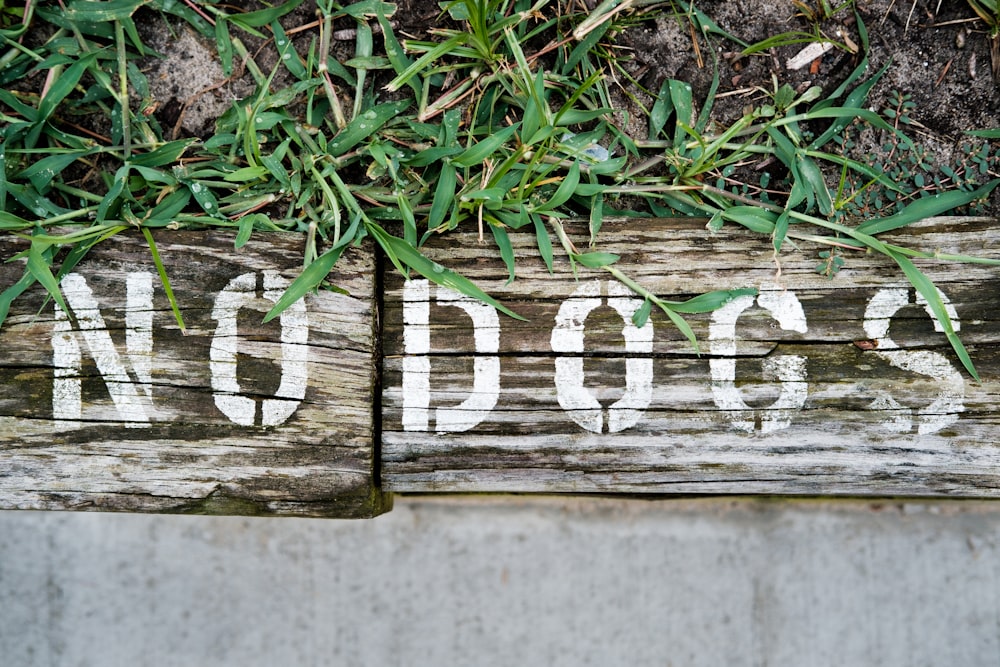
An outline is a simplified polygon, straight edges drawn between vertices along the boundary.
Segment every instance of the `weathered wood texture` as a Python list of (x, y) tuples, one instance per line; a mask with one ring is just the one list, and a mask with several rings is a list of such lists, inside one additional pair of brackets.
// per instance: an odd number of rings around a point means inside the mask
[[(161, 235), (158, 243), (188, 330), (181, 333), (141, 235), (126, 235), (98, 245), (61, 284), (72, 316), (63, 315), (37, 284), (16, 302), (0, 336), (0, 508), (75, 509), (236, 514), (368, 517), (388, 509), (389, 498), (377, 488), (375, 461), (376, 303), (373, 254), (367, 249), (350, 249), (331, 278), (346, 294), (322, 289), (265, 326), (260, 322), (301, 264), (301, 237), (271, 235), (235, 251), (232, 235), (177, 232)], [(23, 262), (11, 262), (0, 267), (0, 285), (6, 287), (21, 277)], [(24, 247), (7, 240), (1, 251), (6, 258)]]
[[(846, 265), (832, 280), (817, 274), (817, 248), (806, 242), (782, 252), (779, 273), (768, 240), (731, 225), (712, 235), (699, 220), (637, 220), (605, 224), (600, 249), (620, 254), (622, 270), (661, 297), (678, 299), (713, 289), (759, 287), (760, 297), (741, 297), (715, 313), (688, 317), (702, 345), (699, 357), (662, 313), (654, 308), (649, 329), (637, 330), (627, 322), (641, 301), (622, 291), (606, 272), (581, 268), (575, 282), (564, 264), (551, 276), (535, 256), (533, 235), (513, 234), (519, 277), (508, 286), (506, 269), (470, 237), (431, 249), (439, 262), (460, 270), (528, 320), (496, 317), (432, 285), (387, 274), (385, 302), (382, 469), (384, 489), (396, 491), (580, 492), (1000, 495), (1000, 395), (1000, 324), (997, 309), (1000, 269), (978, 265), (917, 261), (947, 297), (982, 382), (971, 380), (896, 265), (879, 255), (845, 250)], [(938, 218), (891, 238), (911, 247), (1000, 258), (1000, 240), (994, 220)], [(586, 244), (582, 229), (574, 230), (578, 245)]]

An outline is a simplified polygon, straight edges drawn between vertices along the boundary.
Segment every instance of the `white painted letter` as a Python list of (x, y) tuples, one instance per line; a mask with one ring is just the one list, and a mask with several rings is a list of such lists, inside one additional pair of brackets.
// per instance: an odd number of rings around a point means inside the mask
[[(468, 431), (482, 422), (498, 402), (500, 387), (499, 332), (499, 316), (493, 307), (444, 287), (436, 286), (436, 301), (441, 305), (456, 307), (465, 311), (472, 320), (475, 347), (473, 387), (470, 395), (456, 407), (434, 409), (435, 431), (439, 433)], [(407, 431), (428, 431), (430, 412), (430, 325), (430, 283), (425, 279), (406, 281), (403, 294), (404, 349), (402, 389), (403, 393), (403, 428)]]
[(429, 431), (430, 379), (430, 361), (428, 355), (430, 351), (429, 309), (430, 305), (429, 280), (408, 280), (404, 285), (403, 294), (403, 323), (404, 345), (402, 388), (403, 398), (403, 411), (402, 422), (404, 431)]
[[(211, 382), (215, 404), (230, 420), (239, 425), (251, 426), (255, 424), (257, 400), (247, 396), (242, 396), (237, 374), (238, 333), (237, 317), (240, 310), (251, 305), (256, 299), (257, 273), (246, 273), (231, 280), (225, 289), (217, 295), (212, 316), (218, 323), (210, 349)], [(281, 381), (275, 393), (276, 398), (263, 400), (261, 423), (265, 426), (278, 426), (293, 414), (305, 396), (308, 376), (308, 317), (304, 302), (301, 298), (280, 314), (281, 334)], [(264, 299), (272, 303), (277, 302), (288, 283), (275, 271), (264, 271)]]
[[(126, 351), (137, 381), (133, 381), (115, 347), (99, 309), (99, 305), (84, 278), (76, 273), (67, 274), (61, 281), (62, 292), (75, 317), (76, 321), (122, 421), (130, 428), (148, 427), (151, 423), (147, 409), (151, 395), (151, 374), (153, 293), (151, 273), (136, 272), (128, 274), (126, 286)], [(55, 324), (52, 341), (55, 375), (53, 385), (53, 418), (57, 420), (78, 420), (82, 419), (81, 349), (68, 316), (57, 304), (55, 311)], [(140, 397), (136, 386), (142, 389), (145, 399)]]
[[(713, 312), (709, 335), (711, 354), (729, 358), (710, 358), (713, 397), (717, 408), (731, 412), (732, 425), (741, 430), (752, 433), (755, 429), (754, 410), (745, 403), (735, 382), (736, 370), (736, 324), (740, 315), (754, 304), (754, 296), (741, 296)], [(763, 378), (781, 381), (781, 392), (777, 400), (760, 414), (760, 427), (763, 434), (790, 427), (792, 411), (800, 409), (805, 403), (808, 393), (806, 358), (798, 355), (782, 355), (775, 358), (763, 358), (762, 363)], [(762, 289), (756, 300), (757, 304), (771, 313), (782, 329), (805, 333), (808, 329), (801, 304), (793, 292)]]
[[(591, 432), (602, 433), (604, 428), (602, 405), (584, 386), (583, 356), (567, 356), (555, 358), (555, 382), (559, 404), (578, 425)], [(580, 355), (584, 350), (584, 336), (585, 322), (589, 313), (601, 306), (602, 281), (595, 280), (579, 286), (560, 307), (551, 336), (551, 347), (554, 352)], [(652, 392), (653, 364), (651, 357), (628, 357), (626, 361), (626, 388), (623, 396), (608, 408), (608, 432), (619, 432), (636, 425), (651, 402)], [(643, 301), (634, 297), (631, 291), (618, 282), (607, 282), (608, 304), (622, 317), (624, 324), (622, 331), (627, 353), (648, 354), (652, 352), (653, 328), (651, 320), (641, 329), (633, 324), (632, 317)]]
[[(884, 426), (890, 430), (903, 433), (911, 432), (915, 422), (918, 434), (932, 434), (959, 420), (958, 413), (964, 411), (964, 399), (965, 385), (961, 373), (955, 369), (945, 356), (937, 352), (922, 350), (902, 350), (888, 335), (891, 319), (897, 311), (910, 304), (908, 288), (885, 288), (876, 293), (869, 303), (864, 316), (864, 326), (867, 336), (875, 341), (877, 346), (874, 353), (895, 367), (930, 377), (939, 381), (939, 398), (919, 412), (915, 420), (911, 410), (904, 408), (888, 393), (882, 392), (870, 405), (870, 409), (899, 411), (896, 416), (883, 422)], [(939, 293), (955, 331), (961, 330), (957, 313), (947, 297), (939, 289)], [(922, 305), (931, 317), (936, 331), (943, 332), (943, 327), (921, 294), (917, 293), (917, 304)]]

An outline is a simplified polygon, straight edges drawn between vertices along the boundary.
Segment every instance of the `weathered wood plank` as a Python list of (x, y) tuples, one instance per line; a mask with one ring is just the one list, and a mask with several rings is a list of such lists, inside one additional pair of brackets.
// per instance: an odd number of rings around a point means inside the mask
[[(170, 512), (368, 517), (389, 509), (388, 496), (379, 490), (376, 478), (373, 410), (376, 363), (374, 260), (370, 249), (351, 249), (330, 279), (347, 293), (325, 290), (308, 296), (279, 319), (263, 326), (261, 319), (301, 264), (301, 237), (271, 235), (235, 251), (231, 234), (174, 232), (157, 240), (187, 328), (180, 331), (141, 235), (125, 235), (98, 245), (61, 284), (73, 317), (62, 314), (37, 285), (16, 302), (0, 337), (0, 508), (81, 509)], [(0, 285), (7, 287), (20, 277), (24, 264), (13, 262), (0, 267)], [(0, 252), (7, 258), (24, 247), (6, 239)]]
[[(621, 289), (606, 272), (581, 268), (575, 282), (565, 266), (551, 276), (534, 256), (532, 236), (513, 234), (519, 278), (508, 286), (505, 266), (477, 250), (473, 236), (429, 249), (435, 259), (464, 273), (529, 321), (520, 322), (460, 300), (433, 285), (386, 275), (384, 350), (382, 477), (386, 489), (400, 491), (890, 494), (1000, 496), (1000, 448), (996, 444), (1000, 382), (1000, 324), (996, 310), (1000, 271), (994, 267), (918, 261), (946, 296), (982, 381), (971, 380), (895, 265), (882, 256), (847, 251), (845, 267), (832, 280), (817, 274), (814, 247), (782, 253), (779, 274), (767, 240), (734, 227), (709, 235), (702, 220), (637, 220), (605, 224), (601, 249), (622, 255), (618, 267), (663, 298), (681, 298), (713, 289), (757, 287), (760, 297), (743, 297), (713, 314), (688, 317), (703, 347), (699, 357), (664, 315), (654, 310), (650, 326), (638, 331), (627, 322), (640, 301)], [(902, 244), (927, 250), (1000, 257), (995, 220), (933, 219), (893, 238)]]

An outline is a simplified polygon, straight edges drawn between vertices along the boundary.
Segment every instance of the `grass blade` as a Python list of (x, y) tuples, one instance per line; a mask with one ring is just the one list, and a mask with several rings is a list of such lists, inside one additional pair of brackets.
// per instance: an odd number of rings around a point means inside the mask
[(341, 243), (324, 252), (305, 268), (292, 282), (263, 319), (264, 324), (277, 317), (286, 309), (320, 285), (333, 268), (348, 244)]
[(400, 193), (397, 198), (397, 204), (399, 208), (403, 222), (404, 230), (404, 239), (412, 245), (417, 245), (417, 231), (416, 222), (412, 208), (408, 198), (405, 194)]
[[(383, 39), (387, 56), (394, 69), (399, 76), (414, 64), (406, 55), (383, 11), (379, 11), (377, 18), (383, 34)], [(416, 95), (420, 95), (420, 86), (412, 79), (406, 82), (413, 90)]]
[(735, 299), (742, 296), (755, 296), (758, 292), (753, 287), (728, 290), (719, 290), (705, 293), (682, 302), (665, 301), (672, 310), (678, 313), (690, 314), (707, 313), (718, 309)]
[(446, 161), (442, 166), (438, 179), (428, 218), (428, 229), (434, 229), (440, 226), (449, 210), (455, 206), (455, 191), (457, 184), (457, 171), (454, 165)]
[(79, 158), (92, 154), (93, 149), (81, 152), (73, 152), (50, 155), (32, 164), (15, 176), (15, 178), (29, 180), (37, 191), (41, 194), (45, 194), (52, 181), (65, 169)]
[(601, 192), (592, 197), (591, 204), (591, 209), (589, 219), (590, 245), (595, 244), (603, 224), (604, 200), (604, 196)]
[(36, 279), (30, 271), (26, 270), (21, 277), (13, 284), (3, 291), (0, 295), (0, 326), (1, 328), (8, 315), (11, 304), (16, 299), (35, 283)]
[(48, 119), (59, 105), (72, 91), (85, 73), (94, 63), (97, 57), (97, 53), (90, 53), (83, 56), (64, 71), (53, 83), (39, 103), (37, 120), (42, 121)]
[(513, 318), (522, 320), (526, 319), (512, 311), (484, 292), (469, 279), (431, 260), (400, 238), (393, 236), (377, 225), (368, 223), (367, 229), (383, 249), (388, 254), (434, 283), (454, 290), (460, 293), (478, 300)]
[(489, 226), (500, 251), (501, 258), (504, 262), (509, 274), (507, 284), (510, 284), (515, 278), (515, 260), (513, 248), (507, 231), (500, 224), (490, 224)]
[(149, 228), (143, 227), (142, 232), (147, 242), (162, 285), (169, 302), (176, 321), (182, 334), (186, 334), (186, 327), (165, 268), (151, 232)]
[(666, 79), (662, 84), (656, 99), (649, 114), (649, 131), (648, 135), (650, 139), (656, 139), (664, 129), (667, 121), (674, 110), (671, 98), (669, 92), (670, 80)]
[(574, 253), (571, 258), (583, 266), (590, 268), (603, 268), (611, 265), (617, 262), (621, 256), (612, 253), (604, 252), (589, 252), (587, 253)]
[(775, 214), (760, 208), (751, 206), (735, 206), (724, 210), (721, 214), (723, 218), (742, 225), (755, 232), (766, 234), (772, 234), (775, 229), (775, 225), (777, 217)]
[(64, 312), (68, 314), (70, 312), (61, 292), (58, 281), (52, 273), (50, 265), (52, 258), (50, 253), (43, 253), (42, 246), (38, 243), (33, 241), (28, 252), (27, 270), (35, 280), (41, 283)]
[(646, 298), (638, 309), (633, 313), (632, 320), (633, 324), (638, 328), (643, 328), (648, 320), (651, 314), (652, 303), (650, 299)]
[(580, 180), (580, 166), (578, 162), (574, 162), (550, 200), (535, 209), (535, 212), (542, 212), (551, 211), (557, 208), (567, 201), (575, 192)]
[(79, 0), (67, 4), (64, 13), (65, 17), (73, 21), (87, 23), (105, 23), (129, 18), (140, 6), (147, 4), (149, 0)]
[(279, 58), (291, 74), (300, 80), (304, 80), (308, 78), (308, 73), (299, 56), (294, 47), (292, 41), (288, 39), (286, 34), (280, 23), (275, 20), (270, 25), (278, 52)]
[(460, 33), (453, 36), (431, 49), (408, 67), (386, 86), (386, 90), (393, 92), (398, 90), (404, 85), (408, 84), (410, 80), (439, 58), (451, 52), (457, 47), (463, 45), (468, 39), (468, 35)]
[(548, 232), (540, 216), (531, 213), (531, 219), (535, 229), (537, 246), (541, 257), (549, 273), (553, 274), (553, 246)]
[(924, 274), (906, 257), (892, 250), (887, 253), (897, 263), (913, 286), (925, 298), (933, 313), (935, 318), (941, 324), (946, 336), (957, 356), (971, 377), (978, 382), (980, 378), (966, 349), (957, 334), (946, 308), (934, 283)]
[(271, 23), (282, 16), (294, 10), (301, 4), (303, 0), (289, 0), (291, 1), (282, 2), (273, 7), (247, 12), (230, 15), (230, 19), (233, 22), (245, 27), (262, 27)]
[(217, 52), (219, 56), (224, 76), (228, 78), (232, 75), (234, 54), (233, 51), (233, 44), (228, 29), (227, 22), (224, 17), (219, 17), (214, 25), (215, 37)]
[(954, 190), (917, 199), (907, 206), (900, 212), (885, 218), (866, 221), (857, 227), (858, 231), (866, 234), (873, 235), (892, 230), (941, 214), (985, 197), (1000, 183), (1000, 179), (995, 179), (972, 192)]
[(677, 124), (674, 131), (674, 146), (682, 146), (686, 135), (685, 125), (689, 127), (694, 124), (692, 87), (688, 83), (671, 79), (668, 83), (669, 92), (674, 110), (676, 114)]
[[(861, 109), (870, 91), (885, 73), (892, 62), (888, 62), (871, 78), (851, 90), (841, 107), (847, 109)], [(825, 145), (848, 126), (853, 121), (849, 115), (837, 119), (809, 145), (809, 149), (817, 149)], [(867, 66), (867, 56), (852, 75), (862, 73)], [(823, 108), (824, 104), (822, 102), (813, 108), (817, 110)], [(839, 97), (838, 93), (843, 94), (839, 90), (834, 94)]]
[(133, 165), (147, 167), (160, 167), (174, 164), (178, 161), (185, 150), (197, 141), (196, 139), (182, 139), (180, 140), (172, 141), (162, 144), (155, 149), (146, 153), (132, 155), (130, 161)]
[(326, 152), (333, 157), (342, 155), (373, 135), (377, 131), (381, 129), (386, 123), (400, 114), (411, 104), (409, 100), (380, 104), (375, 106), (356, 117), (326, 145)]
[(569, 75), (577, 65), (586, 57), (590, 55), (592, 50), (604, 36), (610, 27), (610, 23), (606, 22), (588, 33), (586, 37), (577, 44), (573, 49), (562, 68), (563, 75)]
[(243, 217), (240, 220), (239, 230), (235, 239), (234, 248), (238, 250), (244, 246), (250, 239), (253, 231), (256, 216), (263, 214), (252, 214)]
[(815, 197), (817, 207), (823, 215), (830, 216), (834, 211), (833, 201), (821, 170), (814, 160), (800, 152), (797, 156), (798, 166), (798, 171), (808, 186), (811, 194), (810, 198)]
[(520, 126), (521, 122), (518, 122), (490, 135), (490, 136), (471, 146), (453, 159), (452, 163), (460, 167), (471, 167), (479, 164), (494, 153), (510, 139)]
[(772, 240), (775, 253), (779, 253), (781, 249), (789, 227), (790, 217), (788, 210), (784, 210), (778, 217), (775, 223)]

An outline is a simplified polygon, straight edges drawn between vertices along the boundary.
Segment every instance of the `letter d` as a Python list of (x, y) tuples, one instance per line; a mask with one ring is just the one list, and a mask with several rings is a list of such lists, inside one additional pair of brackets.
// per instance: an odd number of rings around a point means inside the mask
[[(434, 413), (434, 431), (439, 433), (468, 431), (482, 422), (497, 403), (500, 387), (499, 332), (499, 316), (494, 308), (447, 288), (438, 286), (435, 291), (437, 304), (463, 309), (473, 321), (475, 351), (473, 387), (471, 393), (460, 405), (450, 408), (435, 408)], [(403, 411), (402, 424), (405, 431), (430, 431), (430, 331), (429, 318), (431, 290), (429, 280), (408, 280), (403, 289), (403, 324), (404, 350), (402, 387), (403, 395)]]

